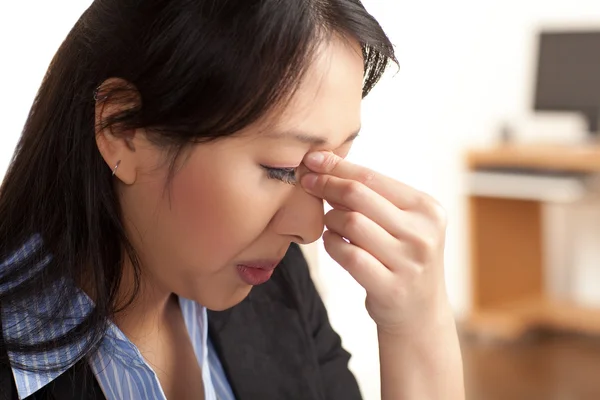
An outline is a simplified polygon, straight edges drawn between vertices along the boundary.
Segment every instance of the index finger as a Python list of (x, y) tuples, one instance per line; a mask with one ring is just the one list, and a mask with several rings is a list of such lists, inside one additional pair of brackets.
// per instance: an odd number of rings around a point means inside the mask
[(409, 209), (418, 207), (420, 202), (421, 193), (415, 189), (407, 185), (367, 168), (352, 163), (330, 152), (321, 152), (310, 153), (305, 157), (303, 163), (309, 170), (313, 172), (335, 176), (340, 178), (352, 180), (360, 182), (392, 203), (398, 208)]

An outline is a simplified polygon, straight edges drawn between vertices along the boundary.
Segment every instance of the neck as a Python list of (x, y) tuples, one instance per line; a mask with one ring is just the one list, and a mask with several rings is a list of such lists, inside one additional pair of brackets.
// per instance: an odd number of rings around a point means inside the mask
[[(129, 339), (140, 347), (137, 342), (142, 342), (158, 333), (172, 318), (173, 312), (179, 310), (178, 299), (174, 294), (156, 284), (152, 277), (144, 274), (141, 278), (138, 292), (132, 302), (114, 316), (114, 322)], [(119, 290), (119, 297), (121, 305), (131, 298), (135, 286), (134, 279), (133, 268), (128, 262), (124, 269), (124, 275)]]

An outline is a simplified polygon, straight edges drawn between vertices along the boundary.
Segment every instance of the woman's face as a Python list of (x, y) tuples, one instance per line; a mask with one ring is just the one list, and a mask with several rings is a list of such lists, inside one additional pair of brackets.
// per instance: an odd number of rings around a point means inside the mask
[(359, 46), (338, 38), (324, 45), (286, 110), (270, 116), (268, 128), (250, 127), (239, 135), (207, 144), (196, 145), (185, 154), (168, 191), (164, 185), (169, 168), (164, 162), (164, 151), (146, 141), (143, 134), (135, 134), (136, 176), (134, 183), (118, 185), (124, 218), (130, 237), (140, 256), (144, 278), (162, 292), (173, 293), (192, 299), (212, 310), (226, 309), (242, 301), (252, 288), (252, 279), (262, 279), (239, 265), (275, 264), (282, 259), (291, 242), (304, 244), (318, 240), (323, 230), (323, 201), (306, 193), (299, 184), (293, 185), (303, 172), (301, 162), (306, 154), (315, 150), (331, 150), (342, 156), (347, 155), (354, 137), (360, 127), (360, 111), (363, 77), (363, 60)]

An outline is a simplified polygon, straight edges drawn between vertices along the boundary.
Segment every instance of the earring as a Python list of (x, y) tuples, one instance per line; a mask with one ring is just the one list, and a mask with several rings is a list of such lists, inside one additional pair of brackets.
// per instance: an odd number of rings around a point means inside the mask
[(106, 95), (99, 97), (100, 86), (93, 91), (93, 97), (95, 101), (102, 101), (106, 100), (108, 96)]
[(121, 160), (119, 160), (116, 164), (112, 171), (112, 176), (115, 176), (117, 170), (121, 162)]

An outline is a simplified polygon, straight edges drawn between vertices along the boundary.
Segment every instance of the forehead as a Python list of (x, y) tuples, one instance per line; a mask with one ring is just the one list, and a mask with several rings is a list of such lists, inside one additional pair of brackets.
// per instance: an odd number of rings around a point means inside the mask
[(307, 136), (317, 136), (327, 141), (321, 145), (333, 148), (341, 145), (360, 128), (360, 116), (364, 70), (362, 52), (359, 44), (343, 38), (335, 37), (320, 45), (314, 59), (308, 68), (303, 80), (286, 108), (275, 117), (275, 124), (279, 132), (301, 133)]

